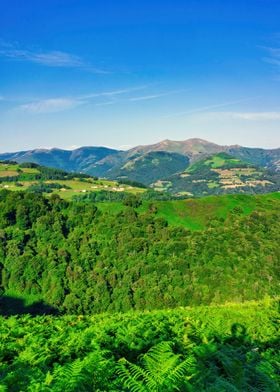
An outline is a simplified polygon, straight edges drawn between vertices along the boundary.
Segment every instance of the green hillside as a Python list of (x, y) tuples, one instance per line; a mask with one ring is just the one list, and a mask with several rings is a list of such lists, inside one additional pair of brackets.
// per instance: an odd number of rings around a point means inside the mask
[[(226, 199), (218, 206), (218, 199), (186, 203), (187, 213), (183, 216), (180, 201), (174, 204), (175, 213), (169, 210), (171, 205), (158, 202), (159, 212), (155, 203), (140, 206), (133, 200), (124, 200), (123, 208), (115, 211), (114, 205), (109, 209), (103, 209), (90, 202), (67, 202), (54, 195), (48, 198), (32, 192), (0, 192), (0, 247), (2, 286), (4, 294), (12, 296), (23, 296), (29, 300), (43, 300), (48, 305), (62, 312), (71, 313), (92, 313), (108, 311), (119, 311), (172, 308), (178, 306), (224, 303), (230, 301), (260, 300), (266, 295), (274, 296), (279, 292), (279, 210), (280, 199), (275, 196), (249, 202)], [(170, 226), (164, 215), (174, 222)], [(189, 228), (201, 230), (185, 230)], [(197, 211), (192, 215), (191, 210)]]
[(143, 183), (144, 184), (148, 185), (161, 178), (165, 178), (182, 171), (186, 169), (189, 164), (189, 159), (181, 154), (165, 152), (166, 151), (156, 151), (154, 152), (150, 152), (143, 154), (136, 154), (127, 159), (125, 163), (120, 166), (109, 171), (106, 176), (113, 179), (125, 178)]
[[(156, 213), (156, 216), (164, 218), (170, 226), (182, 226), (190, 230), (203, 230), (211, 220), (222, 220), (228, 218), (230, 215), (245, 216), (255, 211), (266, 211), (277, 212), (280, 207), (280, 192), (261, 195), (246, 195), (232, 194), (216, 196), (207, 196), (200, 198), (193, 198), (178, 200), (167, 200), (161, 201), (157, 200), (145, 201), (145, 194), (138, 199), (142, 204), (136, 209), (140, 214), (153, 209)], [(125, 210), (125, 206), (122, 202), (113, 200), (112, 202), (105, 201), (99, 204), (97, 199), (97, 205), (99, 210), (112, 214), (116, 214)], [(83, 196), (81, 200), (86, 200), (86, 196)]]
[(197, 199), (176, 200), (166, 201), (159, 201), (154, 203), (157, 209), (157, 215), (164, 218), (172, 225), (181, 225), (191, 230), (198, 230), (202, 229), (213, 219), (227, 219), (231, 215), (245, 216), (255, 211), (264, 211), (268, 210), (276, 212), (280, 206), (280, 193), (272, 193), (274, 194), (260, 195), (232, 195), (210, 196)]
[(199, 196), (212, 194), (235, 193), (264, 193), (276, 191), (280, 190), (280, 175), (276, 172), (270, 172), (264, 169), (259, 168), (231, 156), (226, 153), (219, 153), (206, 158), (192, 164), (184, 171), (169, 177), (164, 180), (158, 181), (153, 184), (153, 188), (157, 190), (167, 190), (172, 193)]

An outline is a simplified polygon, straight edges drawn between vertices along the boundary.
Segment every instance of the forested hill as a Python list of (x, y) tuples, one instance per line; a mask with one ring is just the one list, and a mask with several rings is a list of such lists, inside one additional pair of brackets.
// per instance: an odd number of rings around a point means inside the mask
[(47, 305), (63, 313), (85, 313), (166, 308), (189, 305), (195, 305), (261, 299), (266, 295), (273, 296), (279, 293), (279, 200), (267, 196), (262, 206), (245, 215), (235, 207), (224, 216), (209, 216), (201, 230), (193, 231), (175, 225), (171, 227), (164, 218), (159, 216), (153, 203), (144, 208), (127, 205), (114, 214), (109, 208), (102, 209), (90, 202), (67, 202), (54, 195), (46, 198), (39, 194), (3, 191), (0, 194), (0, 230), (1, 288), (5, 296), (20, 296), (30, 301), (43, 301)]

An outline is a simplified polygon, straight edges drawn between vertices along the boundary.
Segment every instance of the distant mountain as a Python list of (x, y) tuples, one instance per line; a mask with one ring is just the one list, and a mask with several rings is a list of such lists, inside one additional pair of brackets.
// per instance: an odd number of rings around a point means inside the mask
[(226, 153), (222, 152), (195, 162), (189, 166), (186, 170), (164, 179), (159, 180), (152, 184), (153, 188), (157, 190), (167, 190), (172, 193), (200, 196), (208, 194), (237, 193), (263, 193), (276, 191), (280, 189), (280, 173), (270, 171), (245, 162)]
[(151, 145), (138, 146), (129, 150), (128, 155), (131, 156), (131, 155), (144, 153), (156, 151), (164, 151), (181, 154), (187, 156), (191, 160), (199, 159), (204, 156), (209, 155), (220, 152), (225, 150), (226, 148), (225, 146), (221, 146), (198, 138), (194, 138), (183, 141), (172, 141), (167, 139), (159, 143)]
[(0, 160), (13, 160), (20, 163), (25, 162), (33, 162), (42, 165), (69, 171), (86, 173), (95, 176), (113, 179), (122, 178), (143, 182), (148, 185), (157, 181), (165, 179), (179, 172), (183, 172), (187, 166), (205, 159), (215, 154), (226, 153), (244, 162), (266, 169), (280, 172), (280, 149), (272, 149), (250, 148), (236, 145), (232, 146), (226, 146), (220, 145), (196, 138), (183, 141), (177, 141), (167, 140), (151, 145), (138, 146), (126, 151), (121, 151), (103, 147), (82, 147), (72, 151), (57, 149), (41, 149), (12, 153), (0, 154)]
[(108, 155), (113, 156), (121, 151), (103, 147), (82, 147), (71, 151), (56, 148), (50, 149), (39, 149), (10, 153), (0, 154), (0, 160), (11, 160), (19, 163), (28, 162), (32, 162), (44, 166), (57, 168), (69, 171), (90, 173), (91, 167), (99, 161), (103, 159)]

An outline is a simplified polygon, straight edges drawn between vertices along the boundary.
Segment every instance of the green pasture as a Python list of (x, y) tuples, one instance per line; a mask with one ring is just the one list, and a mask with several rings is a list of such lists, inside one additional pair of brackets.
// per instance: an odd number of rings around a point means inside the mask
[[(164, 201), (146, 201), (137, 209), (139, 213), (143, 213), (149, 209), (152, 203), (157, 209), (156, 215), (165, 219), (171, 226), (182, 226), (190, 230), (203, 230), (208, 221), (214, 219), (224, 219), (231, 213), (235, 213), (244, 216), (249, 214), (254, 211), (279, 210), (280, 204), (280, 193), (273, 193), (265, 195), (232, 195), (210, 196), (197, 199), (176, 200)], [(96, 203), (101, 211), (114, 214), (118, 213), (126, 208), (121, 202), (102, 202)]]

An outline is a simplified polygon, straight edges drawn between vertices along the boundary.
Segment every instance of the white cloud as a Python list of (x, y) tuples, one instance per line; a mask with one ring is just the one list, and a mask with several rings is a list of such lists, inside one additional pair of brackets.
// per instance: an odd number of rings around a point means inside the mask
[(206, 114), (206, 116), (217, 119), (224, 118), (251, 121), (275, 121), (280, 120), (280, 112), (210, 112)]
[(80, 67), (84, 65), (83, 61), (77, 56), (64, 52), (58, 51), (54, 51), (42, 53), (37, 53), (25, 50), (13, 49), (5, 49), (0, 51), (1, 56), (17, 60), (29, 61), (52, 67)]
[[(95, 106), (109, 106), (120, 102), (139, 101), (153, 99), (172, 94), (180, 92), (178, 91), (172, 91), (164, 93), (134, 97), (129, 96), (133, 92), (145, 89), (149, 86), (144, 85), (140, 86), (100, 92), (96, 92), (84, 95), (73, 97), (62, 97), (42, 99), (34, 99), (21, 104), (14, 109), (33, 114), (50, 113), (72, 109), (78, 106), (89, 104), (93, 104)], [(120, 98), (119, 96), (125, 96)]]
[(18, 109), (22, 111), (34, 114), (51, 113), (58, 112), (74, 108), (82, 104), (83, 102), (78, 100), (66, 98), (54, 98), (52, 99), (48, 99), (36, 101), (21, 105), (16, 109)]
[(103, 102), (99, 102), (95, 103), (95, 106), (103, 106), (112, 104), (116, 102), (115, 96), (129, 93), (129, 92), (145, 88), (147, 86), (140, 86), (136, 87), (130, 88), (95, 93), (73, 97), (63, 97), (43, 99), (34, 100), (20, 105), (14, 109), (33, 114), (50, 113), (58, 112), (68, 110), (89, 103), (92, 99), (105, 98), (111, 99), (109, 101)]
[(114, 103), (118, 102), (117, 100), (113, 100), (111, 101), (96, 103), (95, 106), (106, 106), (116, 104)]
[(81, 99), (90, 99), (100, 97), (113, 97), (119, 95), (128, 94), (134, 91), (142, 90), (147, 88), (147, 85), (142, 85), (144, 86), (139, 86), (122, 89), (120, 89), (109, 91), (100, 92), (88, 94), (81, 96)]
[(177, 94), (182, 92), (189, 91), (185, 89), (181, 89), (179, 90), (174, 90), (161, 93), (156, 94), (152, 94), (143, 96), (136, 97), (132, 97), (128, 100), (134, 102), (139, 101), (150, 100), (155, 99), (166, 96), (174, 94)]
[(73, 54), (62, 51), (57, 51), (57, 50), (45, 52), (43, 51), (34, 51), (18, 48), (18, 46), (0, 41), (0, 56), (10, 59), (18, 61), (24, 61), (31, 62), (50, 67), (73, 68), (81, 68), (87, 71), (95, 73), (109, 73), (108, 71), (94, 67), (86, 62), (80, 57)]
[(149, 95), (137, 97), (133, 97), (128, 100), (132, 101), (137, 101), (150, 100), (154, 99), (167, 95), (166, 93), (164, 94), (159, 94)]

